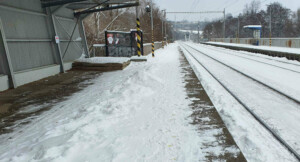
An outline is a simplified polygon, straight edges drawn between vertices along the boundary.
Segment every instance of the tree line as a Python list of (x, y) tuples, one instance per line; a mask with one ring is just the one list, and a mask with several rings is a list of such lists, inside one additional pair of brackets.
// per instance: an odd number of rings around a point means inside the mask
[[(132, 29), (136, 29), (136, 11), (135, 6), (131, 8), (126, 8), (100, 12), (94, 13), (87, 17), (84, 22), (88, 44), (91, 46), (94, 44), (105, 44), (105, 31), (107, 30), (128, 32)], [(145, 11), (145, 7), (150, 4), (150, 0), (140, 0), (140, 5), (138, 8), (139, 12), (139, 16), (141, 24), (141, 29), (143, 32), (144, 43), (150, 43), (152, 40), (151, 31), (151, 27), (150, 14)], [(153, 3), (153, 10), (154, 32), (154, 41), (161, 41), (163, 38), (162, 31), (161, 26), (162, 28), (162, 20), (164, 20), (164, 14), (157, 4)], [(171, 25), (167, 23), (167, 33), (171, 38), (172, 33), (170, 29)]]
[[(239, 14), (239, 16), (234, 17), (230, 14), (226, 14), (226, 29), (225, 34), (227, 38), (235, 38), (237, 37), (242, 38), (253, 37), (253, 33), (247, 29), (243, 29), (243, 26), (250, 25), (262, 25), (262, 31), (261, 36), (265, 38), (268, 37), (300, 37), (300, 7), (295, 13), (288, 8), (283, 7), (282, 3), (276, 2), (272, 3), (268, 5), (266, 10), (260, 10), (261, 2), (256, 0), (254, 0), (248, 4), (244, 8), (243, 13)], [(223, 20), (216, 20), (209, 23), (205, 26), (203, 30), (203, 34), (204, 38), (223, 38)]]

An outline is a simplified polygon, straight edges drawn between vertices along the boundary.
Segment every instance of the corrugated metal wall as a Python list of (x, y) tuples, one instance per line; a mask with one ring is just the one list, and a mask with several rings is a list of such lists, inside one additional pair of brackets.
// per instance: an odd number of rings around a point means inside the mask
[[(80, 57), (83, 52), (82, 46), (81, 43), (81, 38), (79, 33), (78, 26), (76, 24), (77, 20), (74, 19), (73, 12), (72, 10), (71, 10), (64, 9), (59, 11), (59, 12), (55, 14), (55, 22), (59, 37), (60, 37), (61, 43), (60, 42), (63, 58), (64, 62), (67, 62), (72, 61)], [(70, 39), (70, 37), (72, 34), (73, 30), (76, 25), (76, 31), (75, 29), (72, 39), (72, 41), (69, 45), (69, 47), (67, 51), (66, 52), (66, 48)]]
[(9, 70), (5, 68), (7, 68), (7, 65), (5, 61), (6, 59), (4, 52), (5, 48), (4, 50), (4, 46), (2, 38), (2, 33), (0, 28), (0, 75), (6, 74), (6, 71)]
[[(51, 17), (47, 15), (45, 9), (42, 8), (40, 0), (0, 0), (0, 17), (2, 21), (5, 34), (13, 68), (14, 72), (17, 72), (31, 69), (55, 64), (59, 64), (59, 60), (58, 55), (54, 48), (53, 37), (51, 33), (51, 27), (49, 23)], [(73, 15), (73, 11), (66, 8), (64, 8), (55, 14), (56, 28), (61, 41), (61, 52), (64, 53), (69, 39), (74, 27), (76, 23), (76, 20)], [(72, 61), (78, 58), (82, 53), (82, 46), (80, 40), (79, 31), (77, 25), (73, 38), (76, 42), (70, 43), (69, 49), (62, 60), (67, 61)], [(3, 49), (0, 48), (1, 54)]]

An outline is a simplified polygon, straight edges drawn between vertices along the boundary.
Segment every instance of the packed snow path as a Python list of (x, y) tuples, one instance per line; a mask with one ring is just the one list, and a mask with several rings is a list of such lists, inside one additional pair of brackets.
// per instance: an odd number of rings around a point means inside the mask
[[(0, 136), (0, 161), (62, 161), (81, 162), (85, 161), (106, 162), (114, 161), (127, 162), (153, 161), (157, 162), (178, 161), (183, 162), (206, 161), (207, 151), (219, 157), (229, 153), (237, 156), (240, 152), (236, 146), (218, 146), (219, 142), (217, 136), (221, 130), (213, 128), (209, 133), (203, 132), (199, 133), (196, 126), (191, 124), (192, 120), (191, 116), (192, 110), (189, 105), (193, 102), (187, 97), (182, 70), (180, 66), (178, 44), (171, 44), (166, 49), (157, 51), (157, 57), (153, 59), (149, 57), (148, 62), (132, 63), (126, 70), (107, 73), (92, 81), (94, 84), (55, 106), (50, 110), (44, 113), (23, 128), (17, 129), (12, 133)], [(212, 143), (212, 147), (205, 145), (210, 142)]]
[[(216, 61), (217, 60), (231, 67), (235, 68), (269, 86), (275, 89), (279, 89), (285, 93), (292, 95), (297, 99), (299, 98), (299, 87), (291, 87), (297, 85), (300, 81), (299, 68), (296, 63), (288, 64), (281, 62), (274, 63), (274, 61), (256, 58), (253, 56), (251, 57), (232, 51), (221, 50), (221, 48), (213, 48), (208, 46), (189, 43), (190, 44), (184, 45), (185, 52), (190, 61), (194, 66), (194, 70), (198, 71), (199, 75), (207, 82), (212, 79), (209, 77), (204, 77), (207, 73), (205, 69), (203, 69), (197, 61), (204, 65), (209, 71), (245, 104), (249, 107), (282, 138), (298, 154), (300, 151), (300, 146), (299, 135), (300, 129), (299, 125), (300, 121), (300, 108), (299, 103), (295, 102), (252, 80), (238, 73)], [(254, 157), (249, 151), (245, 150), (245, 144), (236, 139), (245, 156), (249, 159)], [(210, 84), (209, 89), (217, 85), (210, 83)], [(241, 136), (234, 133), (232, 134), (236, 137), (241, 138)], [(287, 68), (293, 68), (293, 72), (289, 69)], [(214, 98), (218, 98), (215, 93)], [(229, 98), (224, 102), (229, 102)], [(230, 117), (234, 117), (233, 112)], [(251, 119), (246, 119), (250, 123)], [(249, 129), (251, 132), (256, 129), (251, 130)], [(282, 67), (286, 67), (283, 70)], [(241, 112), (243, 110), (237, 110)], [(271, 159), (267, 159), (268, 162)]]

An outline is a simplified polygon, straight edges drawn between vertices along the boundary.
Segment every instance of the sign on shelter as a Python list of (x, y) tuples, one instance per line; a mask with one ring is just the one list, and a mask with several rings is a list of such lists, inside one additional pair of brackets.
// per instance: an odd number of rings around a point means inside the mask
[[(106, 48), (106, 56), (113, 57), (130, 57), (136, 55), (137, 55), (137, 31), (135, 30), (131, 30), (130, 32), (112, 31), (107, 31), (105, 32)], [(141, 33), (142, 54), (143, 56), (143, 34)]]

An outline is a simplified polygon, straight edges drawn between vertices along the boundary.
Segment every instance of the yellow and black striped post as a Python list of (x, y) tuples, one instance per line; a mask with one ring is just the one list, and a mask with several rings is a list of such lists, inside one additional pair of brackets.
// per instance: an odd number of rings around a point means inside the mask
[(152, 57), (156, 57), (155, 56), (154, 54), (155, 50), (154, 37), (153, 30), (152, 31)]
[(141, 37), (140, 26), (140, 22), (139, 18), (136, 19), (137, 27), (137, 53), (140, 58), (141, 55)]

